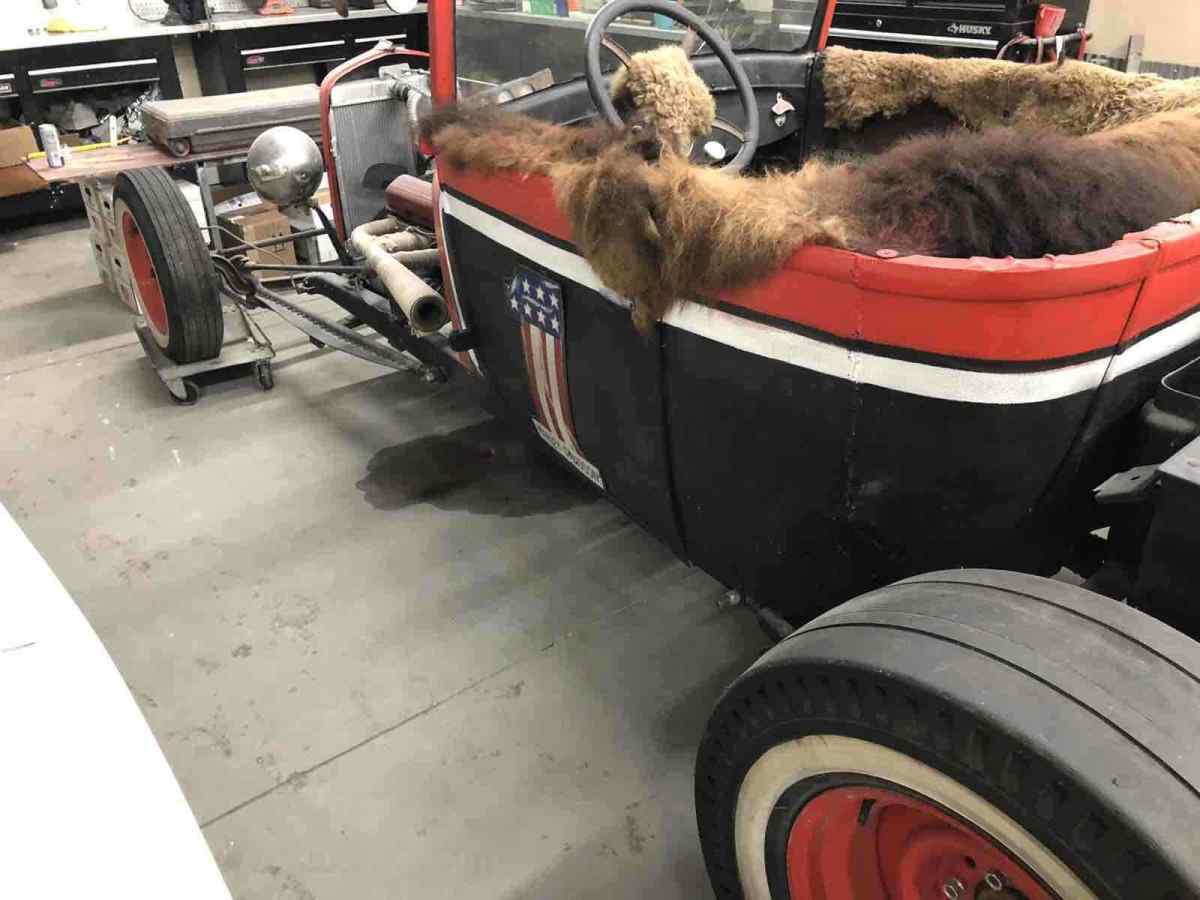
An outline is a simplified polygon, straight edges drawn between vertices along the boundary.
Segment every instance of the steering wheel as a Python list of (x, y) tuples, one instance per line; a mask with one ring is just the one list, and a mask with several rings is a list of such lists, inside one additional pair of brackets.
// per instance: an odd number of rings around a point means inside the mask
[(604, 47), (627, 66), (631, 55), (618, 43), (606, 34), (607, 27), (622, 16), (635, 11), (656, 13), (669, 18), (693, 30), (711, 47), (733, 79), (747, 121), (744, 130), (721, 118), (715, 120), (714, 127), (732, 135), (742, 145), (733, 159), (721, 168), (726, 171), (739, 172), (746, 168), (757, 149), (759, 137), (759, 117), (753, 89), (745, 69), (727, 42), (705, 21), (674, 0), (610, 0), (592, 18), (585, 33), (585, 73), (590, 96), (602, 116), (615, 127), (624, 125), (609, 95), (600, 64), (600, 47)]

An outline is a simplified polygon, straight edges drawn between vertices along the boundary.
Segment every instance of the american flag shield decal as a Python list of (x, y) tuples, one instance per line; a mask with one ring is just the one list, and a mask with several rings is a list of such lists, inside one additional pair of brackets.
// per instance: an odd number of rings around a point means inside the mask
[(585, 458), (576, 438), (566, 377), (564, 338), (565, 332), (565, 309), (562, 291), (559, 285), (527, 267), (519, 266), (507, 286), (505, 298), (509, 313), (519, 320), (530, 391), (535, 412), (534, 425), (540, 436), (587, 478), (603, 490), (604, 485), (598, 469)]

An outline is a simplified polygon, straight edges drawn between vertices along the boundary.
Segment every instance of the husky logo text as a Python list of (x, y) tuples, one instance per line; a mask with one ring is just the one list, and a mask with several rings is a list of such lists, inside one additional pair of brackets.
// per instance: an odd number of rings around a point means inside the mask
[(989, 25), (981, 25), (953, 23), (948, 26), (948, 32), (953, 35), (975, 35), (989, 37), (992, 35), (993, 26)]

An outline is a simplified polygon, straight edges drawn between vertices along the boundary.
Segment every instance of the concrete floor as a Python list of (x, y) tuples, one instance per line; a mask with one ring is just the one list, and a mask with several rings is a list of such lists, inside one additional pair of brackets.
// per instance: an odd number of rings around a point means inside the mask
[(719, 691), (767, 645), (748, 612), (716, 612), (717, 583), (684, 565), (607, 503), (527, 455), (525, 445), (488, 417), (471, 385), (431, 387), (341, 355), (314, 352), (283, 325), (271, 324), (272, 337), (290, 344), (270, 394), (243, 378), (212, 386), (196, 408), (173, 406), (133, 339), (125, 309), (98, 284), (84, 222), (0, 235), (6, 290), (0, 301), (0, 496), (83, 609), (119, 666), (175, 771), (234, 895), (241, 900), (367, 900), (371, 898), (698, 898), (710, 896), (696, 839), (690, 766), (708, 712)]

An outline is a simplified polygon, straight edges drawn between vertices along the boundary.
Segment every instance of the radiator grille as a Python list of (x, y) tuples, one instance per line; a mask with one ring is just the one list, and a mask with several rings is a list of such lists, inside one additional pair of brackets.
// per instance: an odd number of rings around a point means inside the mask
[(343, 215), (348, 229), (379, 218), (386, 209), (385, 191), (388, 184), (401, 174), (416, 174), (415, 148), (405, 104), (391, 95), (392, 79), (370, 79), (336, 86), (332, 95), (331, 121)]

